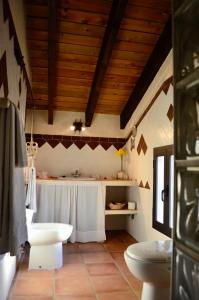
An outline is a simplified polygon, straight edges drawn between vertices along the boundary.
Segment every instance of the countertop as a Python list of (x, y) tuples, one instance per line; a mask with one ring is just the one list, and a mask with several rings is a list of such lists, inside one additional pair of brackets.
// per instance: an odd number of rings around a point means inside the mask
[(50, 177), (52, 178), (40, 179), (42, 178), (37, 178), (37, 183), (44, 184), (67, 184), (86, 184), (84, 185), (100, 183), (106, 186), (137, 186), (137, 181), (135, 180), (120, 180), (114, 179), (116, 180), (110, 179), (93, 179), (95, 178), (90, 179), (89, 177), (79, 178), (69, 178), (71, 177), (64, 179), (66, 178), (60, 179), (61, 178)]

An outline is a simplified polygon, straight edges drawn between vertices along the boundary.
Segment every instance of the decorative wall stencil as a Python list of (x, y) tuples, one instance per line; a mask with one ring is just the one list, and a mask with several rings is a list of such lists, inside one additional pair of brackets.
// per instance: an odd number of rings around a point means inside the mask
[(23, 78), (25, 80), (27, 88), (32, 98), (32, 91), (28, 76), (23, 59), (23, 55), (21, 51), (20, 45), (18, 40), (16, 31), (9, 4), (8, 0), (3, 0), (3, 12), (4, 22), (8, 21), (9, 27), (9, 35), (10, 41), (13, 37), (14, 43), (14, 53), (16, 60), (17, 64), (21, 67)]
[[(144, 118), (151, 108), (162, 91), (164, 91), (164, 92), (166, 95), (170, 86), (173, 82), (173, 76), (172, 76), (168, 78), (161, 86), (149, 104), (137, 122), (136, 121), (135, 127), (137, 128)], [(127, 138), (127, 141), (131, 138), (132, 132), (131, 130)]]
[(6, 56), (6, 52), (4, 52), (4, 53), (0, 59), (0, 89), (3, 84), (4, 92), (5, 97), (7, 97), (9, 92), (8, 87), (7, 69)]
[[(163, 91), (161, 90), (163, 90), (166, 95), (168, 91), (171, 84), (173, 84), (173, 76), (172, 76), (169, 78), (164, 82), (159, 90)], [(157, 96), (157, 93), (156, 94)]]
[(147, 150), (147, 145), (143, 136), (144, 135), (141, 135), (140, 140), (138, 144), (137, 149), (138, 155), (140, 155), (141, 151), (142, 150), (145, 155)]
[(93, 150), (99, 145), (99, 143), (94, 141), (92, 142), (93, 141), (87, 143), (89, 147)]
[(51, 147), (54, 148), (59, 144), (59, 140), (53, 139), (49, 139), (48, 142)]
[(168, 91), (170, 86), (173, 82), (173, 76), (171, 76), (171, 77), (164, 81), (164, 82), (156, 93), (155, 95), (143, 113), (135, 125), (137, 128), (141, 122), (149, 111), (152, 106), (155, 102), (158, 97), (162, 91), (163, 91), (166, 95)]
[(139, 186), (140, 187), (142, 187), (143, 189), (144, 186), (142, 181), (141, 179)]
[(146, 190), (147, 189), (151, 189), (150, 188), (148, 181), (147, 181), (145, 185)]
[[(103, 150), (107, 150), (112, 146), (114, 146), (117, 150), (123, 147), (126, 143), (126, 139), (118, 138), (112, 138), (96, 137), (68, 136), (54, 135), (50, 135), (34, 134), (34, 141), (37, 142), (39, 147), (41, 147), (46, 141), (53, 148), (57, 146), (60, 142), (66, 149), (68, 148), (73, 144), (74, 144), (80, 149), (82, 149), (86, 144), (93, 150), (99, 145), (100, 145), (105, 149)], [(26, 140), (30, 140), (30, 134), (26, 134)]]
[(174, 109), (172, 103), (169, 107), (167, 114), (168, 119), (171, 121), (173, 120)]
[(139, 186), (139, 187), (147, 189), (151, 189), (150, 188), (148, 181), (147, 181), (145, 185), (144, 185), (142, 180), (141, 179)]

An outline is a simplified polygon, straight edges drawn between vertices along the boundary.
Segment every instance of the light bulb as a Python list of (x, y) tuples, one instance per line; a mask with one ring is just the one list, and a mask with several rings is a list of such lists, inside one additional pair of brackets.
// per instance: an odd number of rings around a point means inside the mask
[(73, 125), (71, 125), (70, 128), (70, 130), (74, 131), (75, 130), (75, 126)]
[(81, 129), (83, 131), (85, 131), (86, 129), (83, 125)]

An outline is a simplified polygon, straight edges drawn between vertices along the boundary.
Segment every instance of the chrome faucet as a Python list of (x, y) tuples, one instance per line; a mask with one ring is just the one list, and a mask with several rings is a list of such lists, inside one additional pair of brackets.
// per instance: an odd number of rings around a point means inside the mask
[(73, 177), (80, 177), (81, 176), (81, 172), (80, 174), (79, 170), (74, 170), (76, 171), (71, 174)]

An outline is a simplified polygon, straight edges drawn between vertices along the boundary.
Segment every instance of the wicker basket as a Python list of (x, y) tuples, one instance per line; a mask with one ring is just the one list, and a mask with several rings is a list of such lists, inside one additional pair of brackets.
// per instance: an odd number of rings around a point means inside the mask
[(116, 209), (114, 210), (119, 210), (123, 208), (125, 205), (125, 203), (114, 202), (110, 202), (112, 203), (109, 203), (109, 208), (113, 210)]

